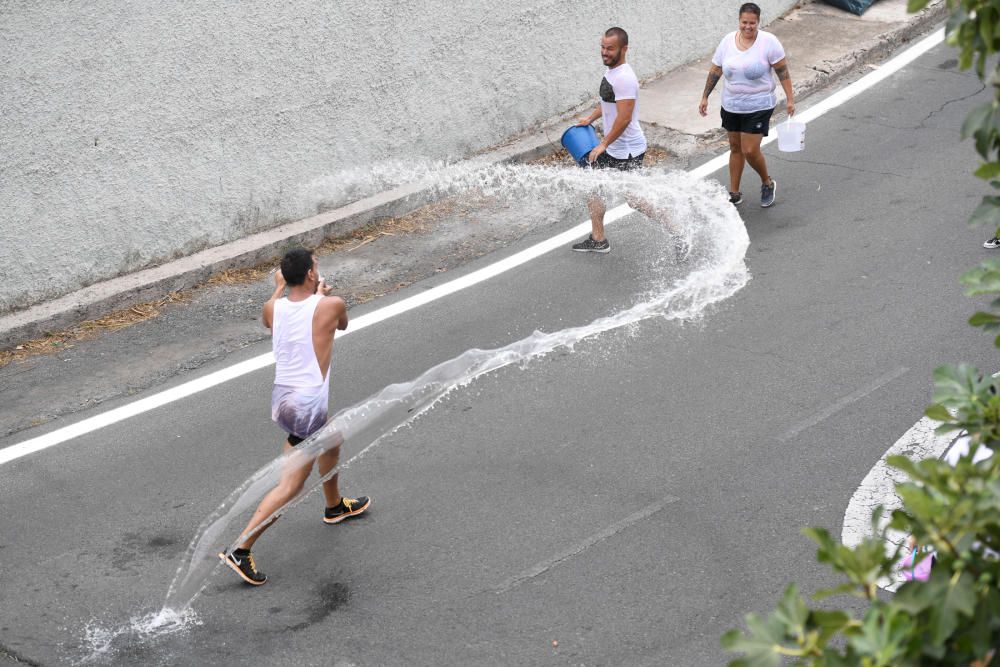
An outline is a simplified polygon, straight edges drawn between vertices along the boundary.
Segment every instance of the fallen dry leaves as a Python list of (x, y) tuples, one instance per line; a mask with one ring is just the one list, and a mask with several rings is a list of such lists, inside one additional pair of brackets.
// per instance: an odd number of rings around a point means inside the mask
[[(570, 155), (565, 149), (561, 149), (550, 154), (529, 162), (530, 165), (549, 166), (566, 166), (576, 164)], [(653, 166), (665, 161), (670, 155), (668, 151), (655, 147), (651, 146), (646, 151), (643, 166)]]
[(49, 333), (44, 337), (27, 341), (18, 345), (12, 350), (0, 350), (0, 367), (28, 357), (54, 353), (72, 347), (73, 343), (91, 338), (103, 332), (119, 330), (143, 322), (159, 315), (163, 307), (169, 304), (186, 302), (190, 300), (190, 293), (177, 291), (169, 294), (159, 300), (141, 303), (111, 313), (103, 317), (85, 321), (69, 329)]
[[(202, 283), (190, 289), (171, 293), (159, 300), (137, 304), (96, 319), (88, 320), (68, 329), (48, 333), (43, 337), (26, 341), (9, 350), (0, 350), (0, 369), (12, 362), (35, 356), (56, 353), (70, 347), (76, 342), (93, 338), (103, 332), (116, 331), (157, 317), (165, 306), (190, 301), (194, 292), (205, 287), (244, 285), (259, 281), (271, 273), (279, 262), (269, 261), (253, 267), (230, 269), (214, 274)], [(376, 221), (344, 235), (327, 237), (315, 250), (319, 256), (340, 251), (351, 252), (382, 237), (419, 233), (428, 230), (432, 222), (444, 216), (471, 209), (482, 200), (460, 202), (454, 199), (447, 199), (424, 206), (408, 215)], [(385, 293), (367, 292), (356, 295), (355, 302), (363, 303), (384, 295)]]

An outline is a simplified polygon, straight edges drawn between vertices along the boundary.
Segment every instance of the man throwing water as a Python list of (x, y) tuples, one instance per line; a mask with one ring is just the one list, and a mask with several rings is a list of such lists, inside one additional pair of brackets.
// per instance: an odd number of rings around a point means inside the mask
[[(577, 125), (589, 125), (603, 116), (604, 122), (604, 138), (590, 153), (587, 160), (593, 168), (610, 168), (626, 171), (641, 167), (648, 146), (639, 122), (638, 94), (639, 83), (636, 75), (626, 60), (628, 37), (626, 31), (619, 27), (612, 27), (606, 31), (601, 41), (601, 58), (607, 69), (599, 87), (600, 102), (590, 115), (577, 121)], [(592, 232), (589, 238), (572, 246), (573, 251), (606, 253), (610, 252), (610, 244), (604, 233), (605, 202), (599, 197), (593, 196), (587, 201), (592, 223)]]
[[(326, 424), (329, 398), (329, 374), (335, 331), (348, 328), (347, 306), (341, 298), (329, 295), (331, 290), (320, 275), (316, 258), (310, 251), (298, 247), (285, 255), (275, 276), (276, 289), (263, 308), (263, 324), (272, 330), (273, 350), (276, 363), (272, 402), (272, 418), (288, 435), (283, 448), (287, 458), (279, 483), (263, 498), (243, 532), (247, 538), (229, 554), (220, 553), (219, 557), (246, 582), (253, 585), (263, 585), (268, 578), (258, 570), (250, 550), (258, 538), (273, 522), (260, 525), (300, 493), (313, 467), (313, 460), (295, 452), (294, 448)], [(326, 505), (324, 523), (334, 524), (362, 513), (369, 507), (371, 500), (365, 497), (353, 499), (340, 496), (337, 474), (322, 484)], [(324, 476), (335, 468), (339, 460), (340, 442), (318, 456), (319, 472)]]

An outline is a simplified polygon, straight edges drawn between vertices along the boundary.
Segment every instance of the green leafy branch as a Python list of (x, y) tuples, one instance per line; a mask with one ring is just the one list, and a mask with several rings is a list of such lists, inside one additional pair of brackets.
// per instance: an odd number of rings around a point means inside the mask
[[(890, 457), (889, 464), (907, 475), (908, 481), (895, 486), (903, 508), (893, 511), (888, 525), (881, 527), (882, 507), (873, 515), (871, 535), (852, 548), (841, 544), (819, 527), (802, 531), (817, 544), (816, 558), (844, 579), (844, 584), (814, 594), (815, 602), (838, 596), (852, 596), (865, 602), (865, 612), (859, 619), (846, 611), (810, 607), (795, 584), (788, 585), (777, 607), (765, 619), (752, 613), (746, 616), (746, 630), (731, 630), (721, 638), (724, 648), (743, 655), (729, 664), (744, 667), (773, 667), (790, 663), (817, 667), (951, 665), (983, 667), (1000, 663), (1000, 500), (1000, 382), (970, 365), (939, 367), (934, 373), (934, 401), (924, 414), (940, 423), (937, 432), (968, 435), (970, 451), (953, 466), (939, 460), (913, 461), (905, 457)], [(994, 90), (992, 99), (970, 111), (962, 127), (962, 140), (971, 138), (982, 161), (974, 174), (1000, 190), (1000, 59), (991, 58), (1000, 51), (1000, 0), (948, 0), (947, 42), (958, 50), (960, 69), (974, 68), (979, 78)], [(989, 309), (974, 313), (968, 323), (991, 333), (1000, 332), (1000, 260), (987, 260), (960, 278), (969, 297), (993, 296)], [(935, 558), (927, 581), (905, 581), (892, 596), (879, 592), (879, 583), (898, 577), (902, 559), (908, 550), (892, 545), (889, 534), (907, 534), (922, 547), (919, 558)], [(987, 195), (973, 212), (969, 223), (990, 226), (1000, 236), (1000, 195)], [(980, 445), (999, 452), (983, 461), (974, 462)], [(910, 13), (926, 8), (930, 0), (909, 0)], [(1000, 333), (993, 344), (1000, 348)]]

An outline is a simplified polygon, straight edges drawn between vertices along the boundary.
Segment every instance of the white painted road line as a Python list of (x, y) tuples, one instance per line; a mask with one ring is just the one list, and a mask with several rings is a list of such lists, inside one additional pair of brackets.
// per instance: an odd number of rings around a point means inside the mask
[(510, 590), (542, 574), (591, 547), (603, 541), (634, 524), (647, 518), (660, 511), (667, 505), (680, 499), (670, 496), (659, 502), (649, 506), (619, 521), (550, 558), (534, 565), (519, 574), (509, 578), (500, 584), (494, 591), (499, 594)]
[(880, 377), (868, 385), (843, 397), (825, 409), (799, 424), (795, 426), (778, 438), (779, 442), (786, 442), (806, 430), (816, 425), (835, 414), (849, 405), (869, 395), (894, 380), (907, 373), (909, 369), (905, 367), (901, 367)]
[[(849, 547), (855, 547), (864, 539), (873, 535), (871, 522), (874, 509), (880, 505), (885, 508), (878, 526), (883, 530), (889, 523), (892, 511), (902, 506), (901, 500), (895, 493), (896, 482), (906, 482), (906, 474), (888, 465), (887, 460), (890, 456), (903, 455), (915, 461), (941, 457), (956, 438), (956, 431), (941, 435), (934, 432), (941, 423), (924, 417), (915, 424), (887, 450), (869, 472), (851, 498), (844, 515), (841, 539), (841, 543)], [(888, 535), (887, 552), (901, 544), (906, 536), (901, 533)], [(884, 578), (878, 582), (881, 588), (892, 591), (902, 582), (894, 578)]]
[[(273, 354), (266, 353), (145, 398), (0, 450), (0, 465), (48, 448), (211, 388), (274, 364)], [(490, 279), (566, 244), (590, 230), (590, 220), (488, 266), (365, 315), (352, 319), (348, 330), (338, 334), (338, 339)], [(607, 211), (606, 222), (611, 223), (633, 212), (626, 204)]]
[(924, 417), (911, 427), (888, 449), (871, 469), (851, 498), (844, 516), (841, 541), (846, 546), (853, 547), (872, 534), (871, 525), (872, 513), (877, 506), (882, 505), (887, 509), (882, 518), (883, 526), (888, 523), (889, 513), (902, 505), (895, 493), (895, 483), (907, 480), (905, 475), (887, 464), (887, 458), (896, 455), (904, 455), (914, 460), (940, 457), (957, 436), (957, 432), (941, 435), (934, 432), (941, 423)]
[[(273, 357), (268, 353), (125, 405), (0, 450), (0, 465), (46, 449), (192, 395), (274, 364)], [(588, 221), (496, 263), (417, 295), (352, 320), (350, 330), (340, 333), (341, 337), (439, 299), (499, 275), (565, 244), (590, 230)], [(941, 29), (847, 87), (795, 117), (801, 122), (810, 122), (884, 80), (943, 41), (945, 32)], [(727, 152), (690, 171), (693, 176), (702, 179), (727, 165), (729, 156)], [(606, 223), (611, 223), (632, 212), (628, 206), (622, 205), (607, 211)], [(773, 135), (764, 139), (762, 145), (775, 140)]]

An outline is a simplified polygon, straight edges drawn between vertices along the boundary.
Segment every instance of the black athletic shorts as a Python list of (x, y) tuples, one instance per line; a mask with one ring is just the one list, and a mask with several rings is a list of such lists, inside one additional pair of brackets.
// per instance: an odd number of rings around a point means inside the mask
[(296, 446), (305, 440), (305, 438), (302, 438), (293, 434), (288, 434), (287, 440), (290, 445), (294, 447)]
[(627, 158), (621, 159), (611, 156), (606, 152), (599, 155), (595, 162), (591, 163), (586, 163), (586, 155), (581, 161), (581, 166), (597, 169), (615, 169), (623, 171), (628, 171), (640, 168), (643, 162), (645, 152), (636, 156), (629, 155)]
[(774, 110), (774, 108), (746, 114), (728, 112), (721, 108), (722, 127), (729, 132), (739, 132), (751, 134), (761, 134), (767, 137), (769, 129), (769, 122)]

